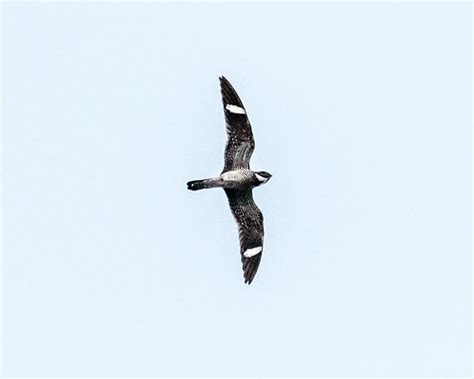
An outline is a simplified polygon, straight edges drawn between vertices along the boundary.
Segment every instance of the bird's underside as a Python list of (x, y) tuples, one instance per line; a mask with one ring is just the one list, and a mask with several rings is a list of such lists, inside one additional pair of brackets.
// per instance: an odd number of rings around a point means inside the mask
[(208, 188), (223, 188), (227, 196), (232, 213), (237, 224), (240, 243), (240, 250), (245, 283), (251, 284), (258, 269), (263, 251), (264, 228), (263, 223), (263, 215), (253, 200), (252, 189), (268, 181), (271, 175), (265, 172), (254, 172), (250, 170), (250, 160), (255, 144), (250, 123), (245, 109), (237, 93), (226, 78), (220, 77), (221, 92), (226, 123), (227, 139), (224, 156), (224, 167), (222, 173), (218, 177), (188, 182), (188, 190), (198, 190)]

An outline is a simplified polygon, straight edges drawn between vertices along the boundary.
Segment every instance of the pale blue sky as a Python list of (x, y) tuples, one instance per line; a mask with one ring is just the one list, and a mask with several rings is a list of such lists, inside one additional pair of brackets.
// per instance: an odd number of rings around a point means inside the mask
[[(471, 180), (471, 5), (467, 3), (335, 3), (221, 4), (146, 3), (72, 4), (46, 2), (39, 4), (2, 4), (3, 132), (3, 243), (2, 249), (3, 319), (3, 375), (29, 376), (291, 375), (324, 376), (469, 376), (471, 356)], [(239, 91), (249, 114), (257, 143), (252, 168), (272, 172), (273, 178), (253, 194), (266, 219), (265, 256), (252, 286), (243, 285), (236, 228), (222, 190), (188, 192), (185, 181), (217, 174), (222, 169), (225, 132), (217, 76), (225, 75)]]

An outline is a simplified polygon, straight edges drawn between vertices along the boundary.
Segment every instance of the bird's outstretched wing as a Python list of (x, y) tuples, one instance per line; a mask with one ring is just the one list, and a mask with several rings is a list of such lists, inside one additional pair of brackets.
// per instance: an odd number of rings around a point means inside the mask
[(223, 172), (241, 169), (249, 169), (250, 159), (254, 149), (255, 145), (251, 127), (246, 111), (236, 91), (225, 77), (221, 76), (220, 81), (222, 98), (226, 122), (226, 126), (228, 138), (226, 144), (224, 157), (225, 161)]
[(252, 196), (252, 190), (241, 190), (225, 189), (231, 210), (238, 226), (241, 257), (244, 274), (245, 283), (250, 284), (254, 278), (259, 266), (263, 250), (264, 229), (263, 220), (263, 215), (255, 203)]

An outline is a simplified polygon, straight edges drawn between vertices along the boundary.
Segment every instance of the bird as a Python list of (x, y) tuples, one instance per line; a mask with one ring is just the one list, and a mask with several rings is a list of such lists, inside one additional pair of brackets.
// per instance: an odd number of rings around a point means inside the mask
[(238, 94), (231, 84), (224, 76), (219, 76), (220, 88), (225, 118), (227, 138), (224, 153), (224, 167), (220, 175), (212, 178), (188, 181), (187, 188), (192, 191), (213, 188), (223, 188), (227, 197), (230, 208), (238, 227), (239, 241), (244, 283), (250, 285), (253, 281), (259, 267), (263, 251), (264, 233), (264, 221), (262, 213), (254, 201), (252, 193), (253, 189), (268, 182), (272, 175), (265, 171), (251, 171), (250, 166), (250, 160), (255, 147), (255, 143), (250, 122), (245, 108)]

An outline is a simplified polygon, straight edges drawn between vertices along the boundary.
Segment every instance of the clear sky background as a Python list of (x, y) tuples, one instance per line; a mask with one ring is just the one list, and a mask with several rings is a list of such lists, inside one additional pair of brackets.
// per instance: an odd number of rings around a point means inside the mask
[[(470, 145), (471, 91), (471, 3), (280, 3), (276, 4), (84, 3), (2, 4), (3, 134), (3, 244), (2, 249), (3, 327), (3, 375), (40, 376), (280, 375), (343, 376), (469, 376), (471, 356), (471, 182)], [(237, 231), (222, 190), (188, 192), (185, 181), (216, 175), (222, 170), (225, 129), (217, 76), (225, 75), (239, 91), (250, 117), (257, 145), (251, 167), (273, 173), (274, 177), (253, 194), (265, 216), (265, 255), (253, 285), (243, 285)]]

